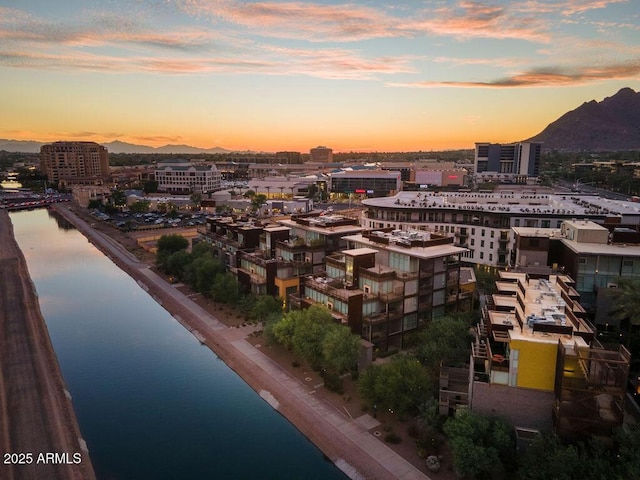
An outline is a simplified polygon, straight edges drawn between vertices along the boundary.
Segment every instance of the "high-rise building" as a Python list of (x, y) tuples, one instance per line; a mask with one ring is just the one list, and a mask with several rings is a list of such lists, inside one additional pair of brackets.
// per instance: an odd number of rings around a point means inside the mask
[(320, 163), (333, 163), (333, 153), (332, 149), (325, 146), (319, 146), (314, 148), (310, 149), (311, 162)]
[(476, 143), (474, 162), (476, 176), (495, 181), (514, 181), (518, 183), (525, 183), (528, 177), (538, 177), (540, 160), (541, 143), (522, 142), (524, 143), (502, 144)]
[(94, 142), (71, 142), (61, 141), (41, 146), (40, 155), (40, 169), (47, 177), (49, 182), (56, 183), (63, 188), (69, 185), (99, 185), (105, 183), (110, 175), (108, 153), (105, 147)]

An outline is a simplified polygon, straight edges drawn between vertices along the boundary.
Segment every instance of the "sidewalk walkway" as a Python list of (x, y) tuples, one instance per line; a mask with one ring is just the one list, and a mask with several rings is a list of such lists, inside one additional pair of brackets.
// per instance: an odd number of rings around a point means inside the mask
[[(255, 347), (243, 340), (233, 341), (232, 345), (257, 367), (266, 373), (278, 387), (279, 392), (297, 399), (315, 417), (314, 421), (319, 427), (327, 429), (333, 433), (342, 435), (350, 441), (354, 447), (361, 450), (361, 455), (370, 457), (370, 461), (379, 464), (388, 472), (390, 478), (406, 480), (430, 479), (425, 474), (421, 472), (370, 433), (362, 424), (371, 425), (370, 420), (357, 418), (352, 420), (327, 402), (314, 395), (314, 390), (307, 388)], [(352, 479), (365, 478), (342, 458), (335, 460), (336, 465), (344, 471)], [(278, 409), (278, 393), (270, 392), (272, 398), (277, 402), (274, 408)]]

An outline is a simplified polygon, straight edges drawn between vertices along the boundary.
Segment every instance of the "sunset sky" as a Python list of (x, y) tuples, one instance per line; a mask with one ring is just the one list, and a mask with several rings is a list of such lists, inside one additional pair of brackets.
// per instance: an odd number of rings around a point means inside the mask
[(592, 99), (600, 101), (627, 86), (640, 91), (640, 0), (410, 1), (336, 1), (143, 0), (0, 0), (0, 138), (45, 141), (65, 140), (120, 141), (149, 145), (186, 144), (205, 148), (217, 146), (237, 150), (293, 150), (305, 152), (317, 145), (328, 145), (336, 151), (405, 151), (473, 148), (474, 141), (509, 142), (530, 138), (559, 116)]

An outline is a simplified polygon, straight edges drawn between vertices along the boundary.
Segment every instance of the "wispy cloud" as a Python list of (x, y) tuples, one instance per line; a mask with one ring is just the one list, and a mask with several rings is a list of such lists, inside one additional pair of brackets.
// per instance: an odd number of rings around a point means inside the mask
[(126, 16), (103, 12), (97, 12), (81, 24), (72, 22), (68, 23), (52, 22), (34, 18), (27, 14), (13, 9), (1, 9), (0, 14), (0, 38), (7, 42), (37, 44), (35, 45), (98, 46), (121, 44), (140, 45), (188, 51), (210, 48), (219, 35), (213, 31), (200, 29), (180, 29), (167, 33), (158, 33)]
[(397, 20), (387, 14), (383, 10), (351, 4), (331, 5), (300, 2), (242, 2), (231, 0), (177, 0), (177, 4), (182, 11), (193, 16), (207, 16), (212, 20), (249, 28), (249, 33), (264, 36), (283, 38), (293, 38), (324, 42), (348, 41), (397, 36), (401, 34), (395, 27)]
[(561, 2), (559, 5), (563, 15), (573, 15), (591, 10), (607, 8), (610, 4), (628, 3), (629, 0), (570, 0), (565, 2)]
[(444, 6), (432, 12), (405, 24), (405, 28), (411, 31), (461, 39), (480, 38), (509, 39), (519, 39), (531, 42), (549, 42), (551, 38), (548, 23), (533, 15), (525, 15), (516, 8), (509, 6), (501, 6), (472, 1), (459, 1), (455, 7)]
[(533, 69), (529, 71), (515, 74), (514, 75), (491, 81), (445, 81), (435, 82), (431, 81), (399, 83), (389, 83), (388, 86), (414, 88), (431, 88), (446, 87), (469, 88), (501, 88), (524, 87), (556, 87), (582, 84), (595, 81), (624, 79), (640, 77), (640, 58), (629, 62), (598, 66), (587, 66), (571, 68), (565, 67), (554, 67)]
[[(165, 144), (169, 143), (173, 144), (183, 142), (185, 141), (185, 138), (181, 136), (177, 136), (147, 135), (143, 136), (137, 135), (139, 136), (127, 137), (133, 141), (154, 144)], [(119, 138), (124, 137), (124, 135), (120, 135), (116, 137), (112, 137), (108, 135), (105, 135), (106, 138)]]
[(215, 73), (232, 74), (301, 75), (323, 78), (358, 79), (370, 79), (379, 74), (388, 74), (414, 72), (410, 64), (411, 57), (386, 57), (366, 58), (348, 50), (332, 49), (326, 50), (282, 49), (264, 46), (257, 48), (262, 54), (229, 57), (215, 56), (207, 56), (183, 58), (175, 57), (132, 56), (128, 57), (97, 55), (85, 52), (69, 54), (48, 54), (25, 52), (0, 51), (0, 65), (33, 69), (98, 71), (116, 74), (135, 72), (157, 73), (178, 75)]
[(298, 39), (314, 42), (347, 42), (390, 37), (413, 37), (425, 34), (458, 38), (514, 38), (537, 42), (549, 42), (548, 25), (539, 19), (523, 14), (522, 10), (479, 2), (464, 0), (458, 1), (454, 8), (446, 7), (407, 12), (406, 9), (376, 8), (352, 4), (333, 5), (297, 2), (242, 2), (234, 0), (179, 0), (175, 3), (184, 12), (195, 17), (207, 17), (214, 22), (223, 22), (249, 29), (250, 34), (268, 37)]

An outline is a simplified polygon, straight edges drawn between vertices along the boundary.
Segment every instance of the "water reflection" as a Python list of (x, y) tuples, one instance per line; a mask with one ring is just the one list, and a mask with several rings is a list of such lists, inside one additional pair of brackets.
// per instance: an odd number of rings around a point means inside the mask
[(87, 442), (98, 477), (102, 479), (266, 479), (345, 479), (344, 475), (334, 466), (326, 462), (321, 453), (285, 419), (273, 410), (234, 373), (209, 350), (203, 346), (107, 258), (98, 251), (78, 231), (60, 229), (45, 210), (11, 213), (17, 239), (27, 259), (29, 269), (42, 302), (41, 306), (68, 388), (72, 395), (82, 433)]

